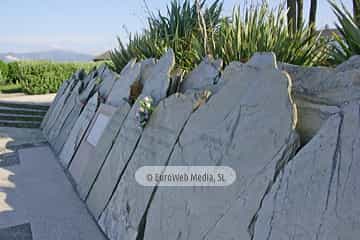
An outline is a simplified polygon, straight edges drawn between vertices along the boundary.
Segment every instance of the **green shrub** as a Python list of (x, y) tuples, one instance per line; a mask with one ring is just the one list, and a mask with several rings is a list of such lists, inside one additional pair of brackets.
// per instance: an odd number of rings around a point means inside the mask
[(337, 18), (339, 23), (335, 24), (340, 34), (334, 34), (335, 43), (331, 52), (331, 59), (334, 64), (337, 64), (347, 60), (352, 56), (360, 53), (360, 29), (354, 21), (353, 17), (349, 11), (348, 11), (344, 5), (341, 7), (333, 1), (329, 1)]
[(222, 10), (223, 4), (218, 0), (214, 1), (209, 7), (205, 7), (205, 1), (201, 1), (198, 7), (194, 1), (184, 0), (182, 4), (178, 0), (173, 0), (168, 7), (165, 15), (160, 12), (156, 13), (150, 13), (147, 20), (148, 24), (147, 28), (144, 32), (130, 36), (127, 46), (118, 37), (119, 48), (114, 50), (111, 55), (111, 58), (117, 71), (120, 72), (123, 67), (133, 58), (142, 59), (154, 57), (158, 58), (162, 56), (168, 48), (172, 48), (175, 53), (176, 63), (181, 69), (188, 70), (192, 68), (208, 51), (208, 45), (211, 41), (208, 40), (215, 30), (221, 19), (220, 15)]
[(271, 9), (265, 1), (261, 4), (256, 6), (246, 6), (242, 15), (239, 8), (234, 8), (232, 17), (221, 17), (223, 7), (222, 2), (216, 0), (206, 8), (206, 0), (201, 1), (198, 7), (195, 1), (184, 0), (182, 4), (177, 0), (173, 0), (164, 15), (159, 12), (155, 14), (151, 12), (148, 17), (148, 25), (144, 32), (130, 36), (127, 46), (118, 38), (119, 47), (111, 53), (111, 58), (118, 72), (133, 58), (141, 59), (153, 57), (160, 58), (168, 48), (172, 48), (175, 53), (177, 67), (187, 71), (191, 69), (207, 54), (223, 59), (225, 64), (235, 60), (245, 61), (258, 51), (274, 51), (280, 61), (303, 65), (320, 65), (325, 64), (328, 57), (326, 40), (322, 39), (319, 33), (314, 32), (311, 27), (302, 27), (297, 33), (293, 34), (288, 31), (286, 16), (286, 11), (283, 5), (276, 9)]
[(7, 82), (15, 84), (19, 82), (21, 78), (19, 65), (18, 62), (11, 62), (9, 63), (8, 64), (8, 69)]
[(225, 65), (232, 61), (247, 61), (255, 52), (273, 52), (277, 55), (277, 60), (288, 63), (309, 66), (326, 64), (328, 56), (328, 42), (320, 36), (322, 34), (312, 31), (312, 27), (303, 27), (295, 33), (289, 32), (287, 25), (287, 12), (282, 4), (277, 9), (271, 9), (265, 1), (262, 4), (254, 6), (245, 6), (243, 15), (239, 7), (233, 9), (233, 13), (231, 18), (222, 21), (215, 34), (214, 43), (215, 48), (213, 52), (216, 57), (223, 58)]
[(0, 84), (2, 84), (6, 82), (8, 73), (8, 65), (4, 62), (0, 60)]
[(21, 87), (24, 92), (28, 94), (38, 94), (53, 93), (57, 91), (62, 82), (70, 77), (73, 73), (79, 69), (83, 69), (88, 71), (101, 63), (57, 63), (45, 61), (22, 61), (18, 62), (9, 64), (9, 80), (13, 83), (18, 83)]

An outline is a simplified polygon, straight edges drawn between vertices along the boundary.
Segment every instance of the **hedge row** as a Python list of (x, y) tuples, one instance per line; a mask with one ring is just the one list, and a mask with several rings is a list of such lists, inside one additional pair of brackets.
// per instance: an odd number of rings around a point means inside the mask
[(20, 84), (23, 92), (30, 94), (38, 94), (55, 93), (58, 89), (61, 84), (64, 80), (69, 78), (76, 70), (81, 69), (88, 71), (100, 64), (91, 62), (85, 63), (57, 63), (45, 61), (22, 61), (18, 62), (12, 62), (7, 64), (7, 75), (2, 78), (7, 80), (1, 82), (8, 84)]

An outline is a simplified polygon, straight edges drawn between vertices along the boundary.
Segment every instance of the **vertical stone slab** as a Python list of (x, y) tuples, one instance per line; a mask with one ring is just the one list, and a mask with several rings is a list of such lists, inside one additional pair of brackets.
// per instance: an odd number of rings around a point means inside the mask
[[(136, 64), (136, 60), (131, 60), (123, 70), (120, 75), (120, 77), (115, 83), (108, 97), (105, 105), (101, 105), (91, 126), (89, 132), (92, 132), (96, 121), (101, 114), (108, 119), (110, 119), (103, 132), (100, 137), (100, 139), (96, 145), (93, 145), (85, 140), (81, 144), (77, 153), (74, 158), (70, 167), (70, 172), (77, 184), (79, 184), (83, 172), (89, 172), (88, 177), (92, 179), (95, 178), (113, 144), (114, 139), (118, 134), (123, 122), (131, 108), (129, 104), (124, 99), (129, 99), (130, 87), (135, 81), (139, 80), (140, 76), (141, 63)], [(93, 184), (90, 180), (88, 184)], [(84, 199), (87, 196), (83, 196)]]
[(136, 59), (133, 59), (126, 65), (120, 74), (120, 78), (116, 80), (112, 90), (109, 95), (106, 101), (106, 105), (107, 104), (117, 107), (121, 105), (124, 100), (128, 100), (131, 85), (136, 81), (140, 80), (140, 77), (141, 63), (136, 63)]
[(344, 239), (357, 239), (360, 234), (359, 212), (360, 208), (360, 179), (359, 175), (360, 165), (359, 102), (354, 102), (345, 106), (342, 112), (330, 117), (311, 141), (301, 149), (297, 155), (288, 163), (283, 172), (279, 175), (270, 191), (265, 197), (262, 205), (257, 214), (257, 219), (254, 223), (254, 240), (267, 239), (271, 240), (286, 239), (302, 240), (309, 239), (325, 239), (329, 240)]
[(113, 72), (106, 66), (105, 66), (104, 70), (100, 78), (103, 80), (99, 83), (97, 91), (98, 91), (99, 94), (100, 100), (103, 103), (105, 103), (113, 87), (115, 82), (118, 78), (117, 74)]
[(52, 111), (51, 115), (49, 115), (49, 118), (46, 124), (43, 129), (43, 132), (46, 138), (47, 137), (49, 140), (49, 135), (52, 129), (52, 127), (62, 111), (66, 103), (70, 97), (75, 87), (77, 88), (78, 80), (79, 79), (72, 79), (69, 84), (64, 93), (57, 102)]
[[(102, 208), (110, 198), (117, 184), (118, 180), (125, 169), (127, 164), (131, 158), (137, 146), (143, 130), (139, 126), (136, 116), (138, 110), (140, 106), (140, 99), (146, 96), (152, 96), (155, 105), (164, 97), (166, 96), (169, 84), (170, 73), (175, 63), (174, 51), (170, 50), (158, 61), (158, 63), (147, 68), (146, 76), (147, 78), (143, 80), (144, 85), (142, 93), (130, 111), (123, 124), (112, 148), (97, 178), (91, 174), (84, 173), (83, 177), (78, 186), (80, 194), (83, 197), (87, 196), (94, 182), (93, 190), (96, 195), (98, 192), (97, 188), (103, 188), (105, 182), (107, 184), (106, 191), (101, 191), (101, 194), (106, 193), (101, 199), (101, 202), (95, 202), (94, 205), (99, 205), (98, 209)], [(98, 196), (93, 196), (93, 198), (98, 199)]]
[(174, 166), (225, 166), (233, 168), (237, 175), (236, 180), (230, 187), (193, 187), (159, 188), (156, 193), (149, 209), (146, 219), (144, 238), (150, 240), (181, 239), (239, 239), (244, 240), (251, 239), (248, 228), (256, 211), (261, 204), (262, 198), (280, 167), (290, 158), (297, 148), (297, 138), (294, 130), (296, 122), (295, 107), (292, 103), (289, 93), (290, 82), (288, 77), (275, 69), (233, 63), (228, 66), (223, 75), (223, 79), (226, 83), (221, 90), (210, 99), (207, 104), (200, 108), (192, 115), (180, 137), (168, 164)]
[(67, 167), (78, 147), (88, 127), (96, 112), (98, 104), (98, 100), (99, 94), (95, 93), (89, 100), (86, 105), (84, 109), (80, 115), (71, 131), (69, 136), (59, 156), (61, 162), (64, 167)]
[[(148, 165), (154, 165), (165, 166), (171, 154), (176, 141), (181, 131), (189, 118), (195, 104), (194, 98), (180, 94), (176, 94), (171, 96), (160, 102), (143, 132), (142, 136), (133, 156), (130, 161), (108, 206), (100, 217), (99, 224), (103, 230), (110, 239), (136, 239), (141, 220), (145, 212), (152, 193), (155, 187), (143, 187), (136, 182), (134, 176), (138, 168)], [(109, 195), (108, 186), (112, 184), (111, 177), (108, 183), (104, 178), (102, 186), (92, 190), (87, 200), (87, 204), (93, 215), (97, 218), (105, 207), (106, 200), (105, 196)]]
[(67, 116), (70, 114), (73, 109), (75, 104), (76, 104), (77, 97), (81, 88), (83, 82), (79, 81), (78, 81), (76, 85), (70, 94), (68, 98), (64, 104), (56, 119), (54, 117), (54, 121), (52, 123), (51, 128), (49, 125), (49, 130), (47, 133), (47, 137), (49, 142), (52, 143), (59, 133), (61, 129), (61, 128), (66, 120)]
[(40, 128), (43, 129), (47, 124), (49, 120), (50, 116), (51, 116), (54, 114), (54, 110), (59, 101), (66, 91), (66, 90), (69, 86), (71, 79), (69, 80), (65, 80), (62, 84), (57, 92), (57, 93), (49, 108), (44, 117), (41, 124)]
[[(112, 121), (119, 121), (119, 125), (121, 125), (121, 118), (117, 117), (112, 118), (113, 115), (116, 114), (117, 109), (109, 105), (101, 104), (97, 111), (95, 116), (89, 127), (89, 132), (88, 130), (79, 147), (77, 152), (76, 152), (72, 161), (69, 168), (69, 171), (72, 177), (76, 184), (78, 184), (83, 172), (86, 168), (88, 164), (93, 162), (95, 158), (95, 151), (96, 145), (102, 143), (103, 139), (101, 138), (107, 130), (108, 126), (103, 126), (104, 121), (109, 121), (109, 124), (105, 125), (110, 125)], [(94, 136), (99, 137), (99, 141), (94, 140)], [(91, 140), (88, 139), (91, 133), (93, 137)], [(109, 131), (110, 135), (113, 132)], [(95, 130), (96, 134), (93, 133)]]
[(75, 96), (75, 99), (73, 107), (71, 111), (66, 117), (64, 122), (60, 128), (58, 134), (54, 136), (53, 140), (49, 140), (52, 145), (56, 153), (59, 154), (61, 151), (66, 141), (69, 136), (71, 131), (80, 115), (82, 110), (85, 106), (90, 96), (93, 94), (96, 83), (96, 79), (92, 79), (88, 84), (86, 88), (77, 96)]
[(218, 59), (219, 60), (214, 60), (209, 57), (205, 57), (203, 61), (191, 72), (189, 74), (180, 85), (180, 92), (184, 93), (188, 90), (193, 90), (212, 89), (216, 83), (216, 80), (219, 75), (223, 64), (222, 60)]

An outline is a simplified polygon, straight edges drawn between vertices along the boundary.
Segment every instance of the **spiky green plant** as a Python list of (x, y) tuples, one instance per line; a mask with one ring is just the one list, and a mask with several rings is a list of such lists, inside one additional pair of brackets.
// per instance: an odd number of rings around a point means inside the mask
[(340, 34), (334, 33), (335, 44), (332, 46), (331, 57), (332, 62), (336, 64), (340, 63), (348, 59), (352, 56), (360, 53), (360, 29), (356, 24), (353, 17), (342, 3), (340, 7), (335, 1), (329, 0), (329, 2), (339, 22), (335, 24)]
[(111, 58), (118, 72), (133, 58), (142, 59), (153, 57), (159, 58), (165, 53), (168, 48), (172, 48), (175, 53), (176, 62), (179, 67), (186, 70), (190, 69), (201, 60), (202, 56), (206, 54), (208, 50), (204, 49), (209, 40), (204, 38), (204, 30), (207, 36), (212, 36), (216, 27), (220, 21), (223, 4), (220, 0), (216, 0), (206, 8), (205, 4), (205, 0), (201, 1), (198, 6), (193, 2), (189, 0), (185, 0), (181, 2), (177, 0), (173, 0), (167, 8), (167, 12), (163, 15), (160, 11), (156, 13), (151, 13), (148, 17), (148, 24), (147, 28), (143, 33), (131, 35), (128, 40), (128, 45), (124, 44), (122, 40), (118, 38), (119, 47), (111, 53)]
[(294, 33), (290, 32), (287, 26), (287, 12), (282, 4), (277, 9), (271, 9), (266, 2), (255, 6), (248, 6), (244, 8), (244, 14), (242, 15), (239, 7), (234, 8), (231, 19), (222, 21), (215, 39), (216, 47), (214, 51), (216, 57), (222, 58), (226, 64), (232, 61), (246, 61), (256, 52), (267, 52), (271, 51), (275, 53), (279, 61), (301, 65), (319, 65), (324, 64), (327, 58), (327, 44), (326, 40), (321, 38), (320, 33), (316, 33), (309, 27), (302, 26), (299, 30)]
[(302, 65), (319, 65), (324, 64), (327, 57), (327, 41), (322, 39), (319, 33), (315, 33), (311, 27), (302, 27), (294, 34), (287, 26), (287, 11), (283, 5), (273, 10), (264, 2), (259, 5), (245, 6), (243, 16), (239, 7), (234, 8), (232, 17), (221, 17), (223, 5), (220, 0), (216, 0), (206, 8), (206, 0), (202, 0), (197, 6), (197, 1), (184, 0), (182, 4), (177, 0), (173, 0), (167, 9), (167, 13), (163, 14), (159, 12), (155, 14), (151, 13), (148, 18), (148, 28), (142, 33), (130, 36), (127, 46), (119, 39), (119, 47), (112, 52), (111, 58), (118, 72), (133, 58), (142, 59), (153, 57), (158, 58), (162, 56), (168, 48), (172, 48), (175, 53), (177, 67), (189, 72), (207, 53), (223, 59), (226, 64), (232, 61), (244, 61), (250, 58), (255, 52), (264, 51), (274, 51), (280, 61)]

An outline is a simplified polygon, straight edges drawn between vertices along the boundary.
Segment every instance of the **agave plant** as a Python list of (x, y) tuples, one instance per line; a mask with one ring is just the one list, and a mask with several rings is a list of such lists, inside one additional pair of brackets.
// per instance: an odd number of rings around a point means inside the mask
[(335, 24), (339, 32), (339, 34), (334, 33), (335, 44), (333, 44), (331, 54), (331, 59), (333, 63), (340, 63), (346, 60), (352, 56), (360, 53), (360, 30), (355, 22), (353, 17), (343, 4), (340, 6), (333, 1), (330, 0), (329, 2), (333, 9), (334, 13), (338, 19), (338, 23)]
[(128, 44), (126, 46), (118, 37), (119, 47), (111, 53), (111, 58), (118, 72), (133, 58), (141, 59), (153, 57), (159, 58), (165, 53), (168, 48), (173, 48), (177, 64), (180, 68), (185, 70), (190, 69), (206, 54), (208, 40), (205, 36), (212, 36), (216, 27), (220, 21), (223, 4), (219, 0), (215, 0), (209, 7), (205, 7), (206, 0), (202, 0), (201, 2), (185, 0), (182, 3), (177, 0), (173, 0), (167, 8), (166, 14), (162, 14), (160, 11), (156, 13), (151, 13), (148, 17), (148, 24), (147, 29), (142, 33), (129, 36)]
[(324, 64), (327, 58), (327, 41), (321, 37), (319, 33), (314, 32), (311, 27), (304, 27), (304, 25), (296, 32), (290, 32), (287, 26), (287, 12), (283, 5), (275, 9), (271, 9), (265, 1), (259, 5), (251, 5), (245, 6), (243, 16), (239, 7), (235, 7), (231, 18), (222, 20), (215, 39), (215, 47), (214, 52), (216, 56), (223, 59), (226, 64), (232, 61), (246, 61), (256, 52), (267, 52), (271, 51), (275, 53), (279, 61), (301, 65), (319, 65)]

